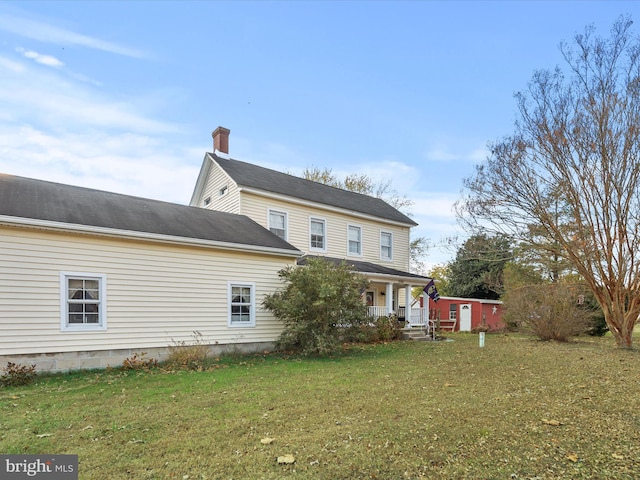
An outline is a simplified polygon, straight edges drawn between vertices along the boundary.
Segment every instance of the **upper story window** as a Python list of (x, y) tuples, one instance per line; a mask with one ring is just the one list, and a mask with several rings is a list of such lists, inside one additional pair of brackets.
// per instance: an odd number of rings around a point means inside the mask
[(269, 210), (269, 230), (281, 238), (287, 241), (287, 214), (284, 212), (272, 210)]
[(380, 237), (380, 256), (381, 260), (393, 260), (392, 254), (393, 248), (393, 236), (391, 232), (381, 232)]
[(241, 282), (228, 282), (228, 309), (229, 313), (228, 322), (228, 327), (251, 327), (255, 326), (255, 284), (250, 282), (245, 283)]
[(220, 188), (219, 192), (219, 196), (222, 196), (228, 193), (228, 186), (226, 185), (221, 188)]
[(314, 218), (310, 218), (310, 248), (313, 250), (317, 250), (326, 251), (326, 222), (324, 219)]
[(348, 225), (348, 253), (352, 255), (362, 255), (362, 228), (358, 226)]
[(61, 272), (60, 277), (61, 307), (61, 330), (106, 330), (106, 276), (102, 274), (69, 273)]
[(204, 199), (203, 204), (205, 207), (210, 205), (212, 200), (210, 195)]

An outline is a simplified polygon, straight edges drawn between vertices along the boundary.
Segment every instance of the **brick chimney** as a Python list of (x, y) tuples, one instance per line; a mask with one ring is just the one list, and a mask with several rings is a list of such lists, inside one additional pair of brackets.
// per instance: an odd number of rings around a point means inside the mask
[(230, 130), (226, 128), (220, 126), (214, 130), (212, 134), (213, 140), (213, 147), (214, 153), (217, 151), (225, 154), (229, 154), (229, 138)]

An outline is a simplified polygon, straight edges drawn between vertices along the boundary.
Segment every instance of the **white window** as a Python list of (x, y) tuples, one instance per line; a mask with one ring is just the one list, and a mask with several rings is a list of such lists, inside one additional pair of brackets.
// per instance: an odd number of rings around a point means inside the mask
[(449, 319), (452, 320), (456, 320), (457, 318), (457, 305), (455, 304), (450, 304), (449, 313)]
[(348, 228), (348, 253), (352, 255), (362, 255), (362, 231), (361, 227), (349, 225)]
[(220, 188), (219, 192), (219, 196), (222, 196), (228, 193), (228, 185), (227, 187), (226, 185), (221, 188)]
[(205, 207), (210, 205), (211, 203), (211, 198), (209, 195), (208, 197), (204, 199), (203, 204)]
[(229, 313), (228, 322), (229, 327), (255, 327), (255, 283), (228, 282), (228, 309)]
[(287, 213), (273, 210), (269, 210), (269, 230), (281, 238), (287, 241)]
[(61, 330), (69, 331), (98, 330), (106, 330), (106, 276), (102, 274), (96, 274), (61, 272), (60, 277), (61, 307)]
[(310, 249), (315, 250), (326, 251), (326, 235), (325, 230), (326, 226), (326, 222), (324, 219), (312, 218), (310, 220)]
[(380, 256), (381, 260), (391, 260), (393, 259), (392, 255), (393, 237), (392, 233), (388, 232), (381, 232), (380, 237)]

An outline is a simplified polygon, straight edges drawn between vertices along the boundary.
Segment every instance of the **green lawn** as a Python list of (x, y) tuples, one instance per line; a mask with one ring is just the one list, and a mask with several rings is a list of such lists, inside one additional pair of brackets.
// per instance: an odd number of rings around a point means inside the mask
[[(218, 368), (202, 372), (95, 372), (39, 378), (35, 386), (0, 389), (0, 453), (36, 453), (79, 454), (80, 479), (358, 479), (466, 478), (473, 479), (544, 479), (557, 478), (628, 479), (640, 477), (640, 352), (617, 350), (610, 336), (603, 339), (586, 337), (568, 344), (544, 343), (519, 335), (487, 335), (485, 349), (478, 348), (478, 335), (455, 334), (450, 342), (424, 343), (401, 342), (355, 348), (333, 359), (304, 360), (262, 355), (220, 360)], [(289, 454), (295, 458), (294, 464), (278, 464), (277, 457)]]

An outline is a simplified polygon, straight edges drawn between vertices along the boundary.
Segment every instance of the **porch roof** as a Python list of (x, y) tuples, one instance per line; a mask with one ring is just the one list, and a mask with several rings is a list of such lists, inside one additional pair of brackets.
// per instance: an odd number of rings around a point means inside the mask
[(402, 283), (414, 285), (427, 285), (432, 279), (428, 277), (391, 268), (386, 266), (373, 263), (348, 259), (320, 256), (306, 255), (301, 257), (297, 261), (297, 265), (306, 265), (308, 259), (313, 258), (323, 258), (335, 264), (347, 263), (354, 270), (366, 276), (371, 280), (387, 282)]

